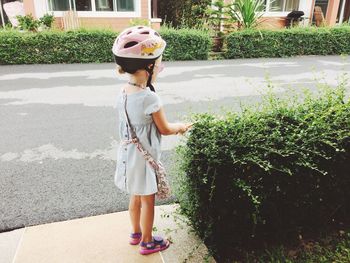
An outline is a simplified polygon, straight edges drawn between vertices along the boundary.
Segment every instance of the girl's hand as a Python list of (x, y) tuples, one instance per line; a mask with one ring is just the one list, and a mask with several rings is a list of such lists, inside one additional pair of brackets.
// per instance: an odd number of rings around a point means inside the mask
[(177, 134), (180, 133), (178, 134), (183, 134), (189, 130), (187, 129), (190, 129), (191, 128), (193, 124), (192, 123), (188, 123), (184, 124), (185, 123), (180, 123), (179, 125), (179, 129), (177, 133)]

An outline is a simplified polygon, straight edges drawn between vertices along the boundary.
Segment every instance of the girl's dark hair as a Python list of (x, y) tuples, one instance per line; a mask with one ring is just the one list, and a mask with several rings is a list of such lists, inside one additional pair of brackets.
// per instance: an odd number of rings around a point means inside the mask
[(155, 59), (144, 59), (126, 58), (114, 56), (116, 64), (118, 64), (121, 68), (123, 71), (128, 73), (133, 74), (138, 70), (142, 69), (146, 69), (149, 64), (153, 64), (157, 58)]
[[(151, 91), (155, 92), (155, 90), (151, 82), (152, 77), (155, 64), (155, 62), (160, 56), (150, 59), (125, 58), (123, 57), (114, 56), (115, 62), (121, 67), (122, 71), (132, 74), (134, 74), (137, 70), (144, 69), (149, 73), (149, 76), (147, 82), (147, 87), (150, 87)], [(151, 65), (151, 68), (148, 67), (148, 65)]]

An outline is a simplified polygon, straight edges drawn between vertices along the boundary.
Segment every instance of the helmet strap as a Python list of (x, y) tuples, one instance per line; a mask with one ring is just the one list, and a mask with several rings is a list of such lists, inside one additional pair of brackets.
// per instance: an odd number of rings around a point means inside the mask
[(155, 62), (152, 63), (150, 68), (147, 66), (145, 69), (149, 74), (147, 82), (147, 85), (145, 86), (150, 87), (151, 91), (155, 92), (155, 90), (151, 82), (152, 78), (155, 65)]

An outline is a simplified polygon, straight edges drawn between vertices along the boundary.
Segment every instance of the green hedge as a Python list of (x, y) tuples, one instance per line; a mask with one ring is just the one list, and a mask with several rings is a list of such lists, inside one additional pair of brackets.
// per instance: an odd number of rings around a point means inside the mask
[(161, 34), (167, 43), (167, 46), (163, 57), (167, 60), (204, 60), (208, 59), (208, 55), (211, 48), (211, 39), (206, 31), (195, 30), (191, 29), (177, 29), (179, 30), (165, 28), (160, 31)]
[(334, 91), (327, 89), (317, 100), (308, 95), (301, 105), (292, 101), (288, 102), (268, 95), (260, 108), (254, 110), (247, 108), (241, 113), (231, 113), (220, 117), (209, 114), (198, 115), (186, 143), (178, 148), (176, 167), (178, 176), (176, 180), (175, 191), (184, 214), (188, 216), (195, 230), (216, 256), (220, 262), (242, 249), (261, 248), (263, 243), (276, 242), (296, 241), (299, 234), (304, 235), (316, 232), (333, 223), (349, 222), (350, 208), (350, 102), (345, 100), (344, 90), (340, 88)]
[[(114, 41), (118, 34), (111, 31), (90, 31), (86, 30), (66, 32), (53, 31), (37, 33), (23, 33), (11, 30), (10, 31), (0, 30), (0, 64), (41, 64), (64, 63), (86, 63), (93, 62), (97, 63), (114, 61), (111, 50)], [(165, 29), (160, 32), (168, 43), (164, 56), (164, 60), (178, 60), (207, 59), (208, 50), (210, 49), (209, 41), (209, 37), (200, 31), (192, 30), (175, 30)]]
[(113, 58), (111, 52), (113, 41), (118, 34), (108, 31), (88, 31), (56, 32), (26, 33), (22, 33), (15, 31), (4, 31), (0, 33), (0, 64), (42, 64), (65, 63), (112, 62)]
[(279, 30), (250, 30), (232, 33), (226, 37), (227, 47), (226, 58), (246, 58), (269, 57), (285, 57), (303, 55), (325, 55), (350, 54), (350, 26), (340, 26), (342, 27), (326, 28), (298, 28)]
[[(53, 31), (37, 33), (23, 33), (12, 30), (0, 30), (0, 64), (74, 63), (105, 62), (112, 62), (111, 46), (118, 33), (111, 31), (84, 30), (67, 32)], [(350, 54), (350, 26), (332, 28), (298, 28), (279, 30), (249, 30), (232, 33), (226, 37), (227, 47), (225, 58), (281, 57), (301, 55), (325, 55)], [(162, 36), (167, 42), (167, 47), (164, 54), (164, 60), (207, 60), (211, 47), (211, 39), (206, 31), (190, 29), (177, 29), (163, 28), (160, 32)]]
[[(111, 46), (118, 33), (111, 31), (84, 30), (67, 32), (53, 31), (37, 33), (23, 33), (12, 30), (0, 30), (0, 64), (72, 63), (107, 62), (112, 62)], [(249, 30), (232, 33), (226, 37), (227, 47), (225, 58), (281, 57), (301, 55), (325, 55), (350, 54), (350, 26), (345, 26), (331, 28), (298, 28), (279, 30)], [(178, 29), (162, 28), (160, 32), (162, 36), (167, 42), (167, 47), (164, 54), (164, 60), (207, 60), (211, 47), (211, 39), (206, 31), (190, 29)]]

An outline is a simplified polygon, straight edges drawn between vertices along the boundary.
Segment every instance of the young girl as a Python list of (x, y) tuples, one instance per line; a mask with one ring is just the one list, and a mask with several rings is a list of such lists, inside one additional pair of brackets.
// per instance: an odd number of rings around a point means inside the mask
[(129, 73), (129, 81), (124, 85), (118, 98), (117, 107), (119, 115), (119, 134), (122, 141), (119, 148), (115, 179), (115, 183), (118, 188), (130, 194), (129, 211), (132, 229), (129, 244), (134, 245), (140, 244), (140, 253), (144, 255), (160, 251), (169, 247), (169, 241), (157, 236), (152, 236), (154, 216), (155, 193), (157, 193), (157, 185), (155, 171), (138, 150), (134, 144), (125, 142), (131, 139), (130, 128), (127, 121), (128, 116), (130, 124), (141, 144), (155, 160), (159, 161), (161, 153), (161, 135), (183, 134), (190, 128), (191, 124), (175, 123), (168, 123), (159, 97), (154, 91), (153, 84), (162, 68), (161, 60), (166, 44), (157, 32), (146, 26), (136, 26), (124, 30), (116, 39), (112, 49), (119, 73)]

